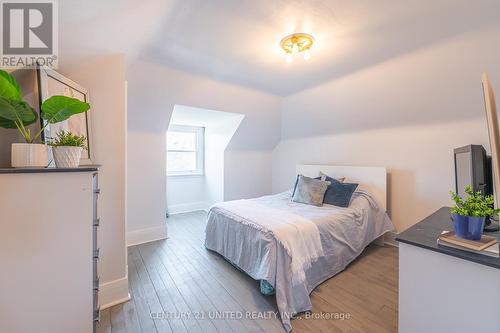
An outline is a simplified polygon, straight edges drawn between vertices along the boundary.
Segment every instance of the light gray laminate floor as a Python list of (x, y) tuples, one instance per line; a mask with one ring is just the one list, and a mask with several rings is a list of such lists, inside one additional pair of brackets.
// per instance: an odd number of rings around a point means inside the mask
[[(269, 314), (277, 310), (274, 296), (263, 296), (259, 291), (259, 283), (235, 269), (220, 256), (205, 249), (204, 244), (205, 212), (194, 212), (175, 215), (168, 219), (169, 239), (131, 247), (128, 250), (129, 279), (132, 301), (103, 310), (98, 328), (98, 333), (144, 332), (285, 332), (279, 320), (275, 318), (247, 318), (262, 312)], [(397, 248), (370, 246), (346, 270), (317, 287), (311, 295), (313, 314), (319, 317), (332, 316), (336, 313), (349, 313), (351, 319), (335, 320), (302, 316), (292, 321), (293, 332), (397, 332), (398, 264)], [(166, 313), (164, 319), (151, 319), (157, 313)], [(229, 318), (230, 314), (239, 317), (241, 312), (244, 318), (240, 320)], [(209, 318), (222, 313), (225, 318)]]

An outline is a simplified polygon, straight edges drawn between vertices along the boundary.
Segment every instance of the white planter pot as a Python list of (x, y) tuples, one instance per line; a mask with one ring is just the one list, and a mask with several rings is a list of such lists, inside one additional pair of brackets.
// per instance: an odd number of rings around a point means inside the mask
[(83, 148), (79, 147), (65, 146), (53, 146), (52, 149), (53, 154), (56, 165), (56, 167), (61, 168), (77, 168), (79, 165), (82, 152)]
[(33, 168), (48, 167), (48, 150), (47, 145), (43, 144), (14, 143), (11, 146), (11, 163), (12, 167), (17, 168)]

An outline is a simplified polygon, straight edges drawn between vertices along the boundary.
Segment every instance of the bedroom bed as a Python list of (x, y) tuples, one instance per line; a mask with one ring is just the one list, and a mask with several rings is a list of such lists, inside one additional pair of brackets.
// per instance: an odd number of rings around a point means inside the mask
[(297, 165), (297, 174), (313, 178), (321, 172), (335, 178), (345, 177), (351, 182), (355, 182), (359, 185), (352, 196), (349, 206), (345, 208), (325, 204), (319, 207), (291, 201), (292, 190), (273, 195), (253, 199), (229, 201), (214, 205), (209, 211), (206, 230), (205, 245), (207, 249), (217, 252), (239, 269), (261, 283), (261, 291), (265, 294), (275, 293), (278, 309), (284, 327), (288, 332), (292, 329), (290, 320), (295, 314), (313, 310), (309, 296), (314, 288), (341, 271), (362, 252), (367, 245), (394, 228), (386, 212), (386, 169), (381, 167), (359, 167), (312, 165)]

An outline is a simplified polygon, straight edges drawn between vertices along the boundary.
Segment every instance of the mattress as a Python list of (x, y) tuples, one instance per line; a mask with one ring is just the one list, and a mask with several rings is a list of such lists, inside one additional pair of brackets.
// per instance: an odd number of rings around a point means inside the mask
[(241, 270), (256, 280), (260, 281), (266, 295), (275, 291), (278, 310), (285, 329), (291, 331), (291, 320), (296, 314), (313, 310), (309, 295), (315, 287), (341, 271), (362, 252), (364, 248), (374, 240), (385, 233), (394, 229), (393, 225), (386, 213), (367, 190), (359, 188), (354, 194), (349, 207), (345, 208), (328, 205), (319, 207), (291, 202), (291, 190), (279, 194), (252, 199), (255, 203), (281, 210), (287, 214), (295, 214), (314, 223), (319, 233), (322, 250), (322, 255), (305, 267), (302, 273), (305, 277), (300, 283), (292, 282), (291, 265), (292, 257), (272, 231), (262, 227), (258, 221), (249, 221), (248, 217), (239, 215), (215, 205), (209, 210), (206, 231), (205, 245), (207, 249), (217, 252)]

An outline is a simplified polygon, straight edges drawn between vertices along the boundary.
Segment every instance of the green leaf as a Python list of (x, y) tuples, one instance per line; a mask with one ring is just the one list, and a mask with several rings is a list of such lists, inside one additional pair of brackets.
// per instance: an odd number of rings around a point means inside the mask
[(61, 130), (57, 135), (56, 139), (49, 143), (49, 145), (54, 146), (67, 146), (80, 147), (86, 149), (87, 149), (85, 145), (86, 141), (86, 137), (82, 135), (83, 136), (79, 136), (72, 133), (68, 131), (68, 132)]
[(88, 111), (90, 107), (90, 105), (77, 99), (64, 96), (52, 96), (44, 102), (41, 107), (42, 110), (41, 117), (51, 124), (57, 123), (66, 120), (73, 115)]
[(455, 206), (451, 208), (451, 212), (461, 215), (466, 216), (484, 217), (498, 214), (499, 210), (494, 208), (494, 200), (493, 196), (483, 196), (480, 191), (474, 192), (471, 185), (465, 186), (465, 191), (467, 195), (465, 199), (460, 197), (456, 192), (450, 191), (451, 196), (453, 201), (455, 202)]
[(0, 117), (0, 128), (8, 128), (6, 129), (13, 128), (17, 128), (17, 127), (14, 121)]
[(13, 76), (6, 72), (0, 69), (0, 96), (11, 100), (20, 101), (22, 100), (21, 89), (19, 85), (16, 81)]
[(32, 124), (37, 120), (37, 115), (35, 111), (26, 102), (22, 101), (18, 101), (10, 100), (0, 97), (0, 127), (9, 128), (16, 128), (15, 122), (21, 123), (25, 126)]

